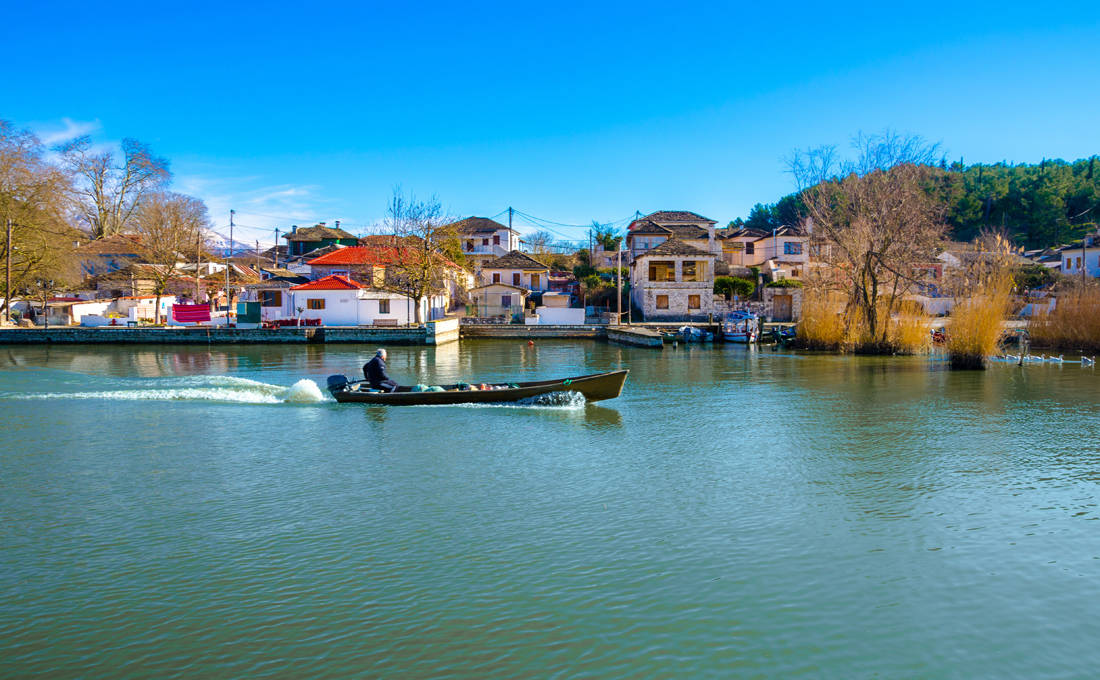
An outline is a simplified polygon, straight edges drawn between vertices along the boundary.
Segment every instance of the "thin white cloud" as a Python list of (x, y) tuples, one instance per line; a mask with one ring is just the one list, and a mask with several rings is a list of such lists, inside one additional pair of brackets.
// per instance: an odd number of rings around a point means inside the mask
[(90, 135), (101, 131), (102, 125), (98, 120), (92, 121), (78, 121), (65, 117), (58, 122), (48, 123), (35, 126), (35, 132), (43, 143), (48, 146), (60, 144), (85, 135)]

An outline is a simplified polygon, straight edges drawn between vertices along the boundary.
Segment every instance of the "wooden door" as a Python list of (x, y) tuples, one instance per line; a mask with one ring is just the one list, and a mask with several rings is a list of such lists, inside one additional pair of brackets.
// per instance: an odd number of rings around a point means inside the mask
[(775, 295), (773, 298), (773, 312), (772, 316), (774, 321), (792, 321), (792, 295)]

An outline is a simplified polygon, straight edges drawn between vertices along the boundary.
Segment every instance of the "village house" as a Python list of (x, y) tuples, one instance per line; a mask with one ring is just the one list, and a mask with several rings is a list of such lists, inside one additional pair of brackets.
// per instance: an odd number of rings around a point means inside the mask
[(658, 211), (634, 221), (629, 225), (626, 240), (626, 250), (631, 261), (637, 257), (673, 238), (717, 257), (721, 253), (715, 241), (715, 221), (689, 211)]
[(1061, 248), (1059, 253), (1061, 262), (1061, 272), (1066, 275), (1079, 277), (1084, 273), (1087, 277), (1096, 278), (1100, 277), (1100, 232), (1088, 235), (1083, 239), (1082, 244), (1068, 245)]
[(753, 228), (728, 229), (719, 231), (718, 240), (721, 245), (722, 260), (733, 267), (757, 267), (772, 280), (783, 278), (803, 278), (810, 262), (809, 236), (803, 229), (791, 226), (783, 226), (771, 231)]
[(508, 284), (512, 286), (525, 288), (529, 291), (538, 292), (549, 290), (550, 286), (550, 268), (530, 256), (517, 250), (513, 250), (506, 254), (483, 263), (478, 280), (481, 285), (500, 283)]
[[(377, 247), (357, 246), (340, 248), (308, 261), (310, 279), (315, 280), (334, 275), (348, 277), (368, 284), (374, 289), (397, 288), (402, 266), (416, 257), (417, 253), (393, 245)], [(450, 307), (451, 301), (461, 299), (466, 290), (474, 284), (472, 275), (462, 267), (438, 255), (441, 275), (438, 282), (439, 292), (446, 300), (446, 307)]]
[(468, 315), (480, 318), (488, 318), (499, 317), (509, 321), (515, 315), (524, 315), (526, 304), (530, 291), (521, 287), (498, 282), (483, 285), (470, 289), (469, 293), (471, 302)]
[(322, 222), (312, 227), (300, 228), (296, 225), (291, 227), (291, 232), (283, 236), (288, 243), (287, 259), (303, 255), (322, 248), (335, 245), (350, 246), (358, 245), (359, 239), (355, 236), (340, 228), (338, 220), (333, 228), (326, 227), (326, 223)]
[[(321, 279), (293, 286), (288, 289), (295, 318), (320, 320), (322, 325), (335, 326), (383, 325), (403, 325), (414, 323), (416, 319), (416, 303), (406, 296), (387, 290), (373, 287), (341, 275), (331, 275)], [(420, 318), (427, 320), (442, 318), (446, 312), (446, 301), (443, 295), (433, 295), (420, 300)]]
[(633, 304), (642, 312), (646, 320), (678, 320), (703, 319), (715, 311), (713, 290), (714, 278), (714, 258), (713, 254), (675, 238), (671, 238), (650, 249), (640, 253), (630, 266), (631, 294)]
[(460, 239), (461, 249), (467, 261), (474, 269), (476, 273), (484, 263), (518, 249), (521, 245), (519, 232), (495, 221), (484, 217), (469, 217), (447, 226), (454, 229)]
[(285, 270), (275, 270), (263, 270), (264, 278), (261, 282), (247, 285), (241, 299), (244, 302), (259, 302), (261, 321), (269, 322), (296, 318), (296, 312), (294, 308), (290, 289), (295, 286), (310, 282), (308, 278)]

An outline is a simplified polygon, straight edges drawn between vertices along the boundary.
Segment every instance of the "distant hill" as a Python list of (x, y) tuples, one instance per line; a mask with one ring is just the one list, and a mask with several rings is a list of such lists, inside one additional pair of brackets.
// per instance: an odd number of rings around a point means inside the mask
[[(969, 241), (986, 228), (1002, 228), (1009, 233), (1018, 245), (1035, 248), (1069, 242), (1096, 228), (1100, 220), (1100, 158), (1095, 156), (1075, 161), (1045, 160), (1037, 164), (976, 164), (967, 166), (960, 162), (940, 165), (937, 186), (933, 187), (945, 203), (947, 220), (954, 240)], [(801, 201), (793, 193), (772, 204), (756, 204), (746, 220), (735, 219), (730, 225), (767, 229), (796, 221), (801, 213)]]

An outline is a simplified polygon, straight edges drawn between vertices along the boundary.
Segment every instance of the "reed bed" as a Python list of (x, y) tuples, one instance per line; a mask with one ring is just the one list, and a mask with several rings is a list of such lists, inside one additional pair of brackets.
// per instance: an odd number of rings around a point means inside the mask
[(841, 351), (847, 343), (847, 330), (842, 312), (845, 307), (845, 301), (842, 296), (834, 292), (817, 289), (804, 289), (801, 318), (797, 326), (798, 345), (807, 349), (831, 351)]
[(947, 334), (946, 348), (950, 356), (951, 367), (957, 369), (985, 369), (987, 358), (996, 351), (1003, 327), (1003, 323), (1012, 303), (1011, 280), (1007, 277), (996, 277), (977, 288), (974, 294), (956, 304), (951, 313), (951, 321)]
[(1033, 345), (1071, 351), (1088, 352), (1100, 352), (1100, 286), (1093, 284), (1078, 284), (1058, 293), (1054, 311), (1037, 315), (1029, 324), (1029, 333)]
[(919, 304), (903, 301), (892, 316), (884, 303), (876, 312), (882, 325), (873, 336), (866, 318), (859, 308), (848, 304), (846, 297), (838, 292), (809, 289), (804, 294), (801, 320), (797, 332), (799, 345), (806, 349), (867, 354), (913, 354), (928, 350), (930, 343), (926, 314)]

